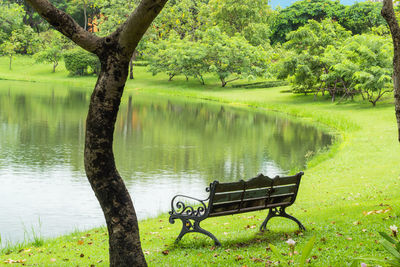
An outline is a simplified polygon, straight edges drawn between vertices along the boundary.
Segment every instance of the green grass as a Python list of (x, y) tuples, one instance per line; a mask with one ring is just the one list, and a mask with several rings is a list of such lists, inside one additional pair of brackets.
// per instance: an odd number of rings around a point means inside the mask
[[(295, 95), (283, 92), (289, 87), (257, 89), (220, 88), (217, 79), (206, 76), (206, 85), (202, 86), (195, 80), (185, 81), (182, 76), (169, 83), (165, 75), (153, 76), (142, 67), (137, 67), (134, 72), (136, 80), (127, 82), (125, 94), (159, 94), (185, 98), (210, 100), (228, 104), (282, 112), (325, 128), (338, 135), (337, 142), (327, 151), (322, 151), (308, 162), (296, 202), (288, 211), (300, 220), (308, 230), (299, 234), (294, 223), (286, 219), (274, 218), (268, 226), (272, 230), (259, 235), (258, 228), (265, 216), (266, 212), (260, 212), (206, 219), (201, 225), (216, 235), (222, 243), (222, 248), (215, 248), (210, 239), (198, 234), (188, 234), (177, 246), (173, 243), (181, 227), (180, 222), (170, 225), (166, 214), (140, 222), (142, 246), (150, 266), (265, 266), (268, 262), (277, 260), (268, 248), (269, 243), (274, 244), (283, 252), (289, 252), (286, 240), (291, 237), (297, 242), (295, 251), (300, 251), (311, 237), (315, 235), (317, 240), (312, 253), (311, 266), (344, 266), (357, 256), (388, 256), (379, 243), (379, 231), (389, 232), (389, 225), (400, 225), (399, 212), (400, 154), (392, 96), (387, 96), (374, 108), (368, 103), (357, 100), (353, 102), (333, 103), (327, 98), (313, 101), (313, 96)], [(39, 246), (28, 244), (5, 248), (0, 254), (0, 261), (25, 259), (27, 264), (43, 266), (51, 265), (56, 266), (100, 266), (108, 264), (106, 230), (102, 228), (46, 240)], [(16, 58), (13, 71), (8, 71), (7, 59), (0, 57), (0, 79), (48, 82), (87, 87), (89, 91), (95, 83), (95, 77), (71, 78), (61, 67), (52, 75), (50, 65), (35, 65), (30, 58)], [(373, 210), (386, 212), (367, 215), (363, 214)], [(284, 256), (288, 261), (290, 256)]]

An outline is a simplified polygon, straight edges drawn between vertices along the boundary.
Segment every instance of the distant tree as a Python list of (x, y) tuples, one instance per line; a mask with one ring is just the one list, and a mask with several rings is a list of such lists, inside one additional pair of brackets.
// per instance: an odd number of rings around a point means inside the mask
[(52, 72), (54, 73), (59, 63), (63, 56), (63, 51), (69, 48), (71, 48), (74, 46), (64, 36), (57, 32), (53, 30), (49, 30), (49, 31), (42, 33), (41, 36), (44, 48), (34, 55), (35, 61), (39, 63), (42, 62), (49, 63), (53, 64)]
[(269, 44), (269, 39), (271, 32), (269, 25), (272, 21), (275, 13), (268, 4), (268, 0), (209, 0), (208, 9), (204, 9), (209, 15), (208, 17), (210, 22), (208, 27), (214, 25), (216, 25), (231, 37), (238, 33), (245, 37), (248, 42), (256, 46), (261, 45), (265, 43)]
[(214, 27), (207, 30), (204, 35), (202, 41), (206, 47), (206, 63), (209, 67), (210, 72), (215, 73), (221, 81), (221, 86), (225, 87), (227, 83), (246, 77), (249, 78), (265, 74), (269, 56), (262, 47), (253, 47), (244, 37), (239, 34), (230, 37), (219, 29), (219, 27)]
[(280, 12), (274, 20), (271, 27), (272, 33), (271, 40), (274, 44), (278, 42), (283, 43), (287, 40), (286, 36), (289, 32), (297, 30), (300, 27), (306, 24), (310, 20), (321, 21), (328, 18), (334, 20), (338, 20), (339, 13), (345, 8), (339, 1), (323, 0), (302, 0), (294, 3), (290, 6), (286, 8), (281, 10)]
[(11, 37), (12, 32), (23, 27), (23, 21), (24, 11), (21, 5), (15, 4), (10, 4), (0, 3), (0, 44), (7, 40)]
[(184, 74), (186, 78), (193, 77), (198, 79), (203, 85), (205, 82), (203, 78), (204, 73), (208, 72), (208, 66), (205, 61), (206, 55), (205, 46), (200, 42), (191, 41), (189, 36), (188, 36), (181, 40), (178, 33), (171, 32), (169, 39), (161, 40), (157, 43), (149, 46), (148, 53), (151, 55), (149, 59), (149, 71), (151, 71), (153, 75), (160, 73), (166, 73), (169, 77), (170, 82), (175, 76)]
[(349, 6), (346, 6), (338, 15), (339, 23), (344, 27), (349, 30), (354, 34), (360, 34), (369, 32), (373, 27), (386, 26), (386, 22), (380, 13), (382, 7), (382, 3), (367, 1), (359, 2)]
[(289, 77), (294, 86), (292, 91), (300, 93), (307, 93), (320, 90), (322, 81), (319, 79), (323, 73), (327, 73), (329, 68), (322, 59), (325, 49), (329, 45), (337, 46), (350, 36), (350, 32), (345, 30), (341, 25), (329, 19), (326, 19), (320, 22), (311, 19), (307, 24), (292, 32), (287, 35), (288, 41), (284, 46), (293, 52), (292, 55), (283, 60), (280, 65), (279, 78), (283, 79)]
[(3, 42), (0, 46), (0, 50), (2, 53), (4, 55), (8, 57), (9, 57), (9, 70), (13, 69), (12, 68), (12, 59), (16, 52), (19, 47), (19, 43), (15, 41), (14, 42), (12, 38), (11, 39)]
[(369, 34), (363, 34), (350, 37), (339, 47), (332, 46), (325, 51), (325, 64), (330, 65), (329, 72), (323, 74), (321, 80), (325, 82), (325, 86), (330, 92), (333, 90), (343, 92), (345, 97), (352, 96), (356, 93), (360, 93), (364, 98), (375, 106), (384, 94), (392, 91), (393, 87), (391, 83), (392, 79), (392, 75), (391, 60), (393, 52), (390, 43), (386, 38)]
[(12, 32), (12, 37), (14, 41), (19, 43), (17, 50), (18, 53), (23, 54), (34, 54), (39, 48), (40, 43), (41, 41), (37, 33), (36, 34), (30, 26), (24, 25), (22, 27), (17, 29)]

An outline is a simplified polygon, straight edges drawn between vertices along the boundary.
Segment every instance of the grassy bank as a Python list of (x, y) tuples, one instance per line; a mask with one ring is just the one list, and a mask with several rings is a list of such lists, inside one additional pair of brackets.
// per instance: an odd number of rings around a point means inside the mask
[[(139, 94), (160, 94), (215, 101), (254, 108), (284, 112), (310, 122), (325, 125), (339, 136), (339, 141), (328, 151), (322, 151), (308, 163), (296, 203), (287, 210), (300, 220), (308, 230), (303, 233), (296, 232), (296, 225), (285, 219), (273, 219), (269, 225), (270, 231), (260, 235), (257, 229), (267, 213), (259, 212), (208, 219), (202, 223), (203, 227), (216, 235), (222, 243), (222, 248), (214, 248), (210, 239), (196, 234), (185, 236), (179, 245), (172, 244), (180, 229), (180, 222), (170, 225), (166, 215), (140, 222), (142, 245), (150, 266), (198, 266), (211, 265), (242, 266), (265, 265), (278, 260), (267, 247), (270, 242), (283, 252), (288, 253), (287, 239), (292, 238), (297, 242), (296, 251), (301, 251), (307, 241), (315, 235), (317, 241), (312, 252), (311, 266), (344, 266), (353, 258), (361, 256), (387, 256), (379, 242), (378, 231), (388, 231), (390, 225), (400, 225), (399, 213), (400, 147), (397, 141), (397, 134), (392, 97), (388, 96), (374, 108), (368, 103), (360, 101), (332, 104), (328, 98), (314, 101), (312, 96), (296, 95), (281, 92), (287, 91), (288, 87), (257, 89), (220, 88), (218, 81), (211, 77), (206, 77), (207, 86), (202, 86), (195, 80), (185, 81), (183, 77), (176, 77), (176, 81), (168, 82), (166, 76), (161, 75), (153, 77), (139, 66), (135, 71), (135, 80), (128, 81), (124, 96)], [(108, 263), (106, 230), (102, 228), (48, 240), (36, 246), (25, 244), (3, 250), (0, 254), (1, 263), (9, 259), (24, 260), (26, 265), (83, 266), (102, 266)], [(45, 82), (92, 88), (96, 77), (71, 78), (61, 66), (53, 75), (50, 65), (35, 65), (30, 58), (16, 58), (12, 72), (8, 70), (7, 58), (0, 58), (0, 79)], [(284, 255), (285, 261), (289, 261), (292, 257)]]

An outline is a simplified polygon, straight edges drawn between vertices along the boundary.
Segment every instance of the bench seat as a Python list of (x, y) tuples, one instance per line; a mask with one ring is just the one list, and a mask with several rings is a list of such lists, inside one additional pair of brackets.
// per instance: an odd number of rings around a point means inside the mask
[[(294, 217), (286, 213), (285, 209), (289, 206), (293, 204), (296, 198), (301, 178), (304, 173), (300, 172), (295, 175), (282, 177), (278, 176), (271, 178), (261, 174), (247, 181), (241, 180), (237, 182), (225, 183), (214, 181), (206, 190), (209, 194), (208, 198), (204, 200), (200, 200), (189, 196), (181, 195), (176, 195), (171, 202), (171, 208), (169, 222), (174, 223), (176, 219), (182, 220), (182, 229), (175, 242), (179, 242), (186, 233), (196, 232), (204, 234), (208, 236), (214, 240), (215, 245), (220, 246), (221, 244), (217, 238), (211, 233), (200, 227), (200, 222), (209, 217), (224, 216), (260, 210), (269, 209), (268, 215), (260, 227), (260, 231), (264, 231), (269, 220), (274, 217), (278, 216), (287, 218), (296, 222), (301, 230), (305, 230), (305, 227)], [(191, 206), (186, 203), (195, 201), (198, 204)]]

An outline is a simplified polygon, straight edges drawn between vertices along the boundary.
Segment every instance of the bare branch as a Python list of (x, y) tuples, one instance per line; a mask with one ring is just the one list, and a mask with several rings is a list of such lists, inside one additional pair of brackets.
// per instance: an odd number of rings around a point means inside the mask
[(95, 52), (98, 47), (100, 38), (91, 33), (86, 31), (70, 16), (66, 13), (58, 9), (47, 0), (26, 0), (39, 14), (42, 17), (46, 20), (60, 32), (81, 47), (85, 49), (90, 52)]
[(165, 4), (168, 0), (142, 0), (139, 5), (135, 10), (129, 17), (125, 23), (117, 30), (118, 33), (119, 29), (121, 32), (119, 36), (119, 42), (121, 46), (125, 51), (129, 55), (131, 55), (142, 37), (148, 28), (151, 23), (159, 13), (162, 9)]

